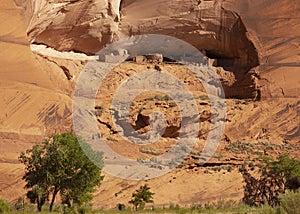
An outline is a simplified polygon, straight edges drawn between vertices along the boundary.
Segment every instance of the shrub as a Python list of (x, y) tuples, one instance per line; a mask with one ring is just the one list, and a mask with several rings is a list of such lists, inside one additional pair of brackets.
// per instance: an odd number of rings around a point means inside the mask
[(124, 211), (126, 208), (127, 207), (123, 204), (117, 204), (117, 209), (120, 211)]
[(106, 138), (106, 139), (110, 141), (117, 142), (118, 140), (110, 136)]
[(233, 169), (234, 168), (230, 165), (228, 165), (227, 170), (229, 172), (231, 172)]
[(98, 104), (95, 108), (95, 115), (99, 117), (101, 116), (104, 110), (105, 109), (101, 106), (98, 106)]
[(76, 211), (74, 207), (67, 207), (65, 206), (63, 210), (63, 214), (76, 214)]
[(209, 97), (206, 95), (201, 95), (203, 96), (198, 96), (198, 99), (203, 100), (209, 100)]
[(260, 208), (260, 212), (258, 213), (267, 214), (285, 214), (285, 213), (281, 206), (279, 206), (273, 207), (267, 204), (264, 205), (263, 204)]
[(168, 101), (172, 99), (167, 95), (162, 96), (158, 95), (157, 94), (154, 98), (155, 100), (162, 101)]
[(77, 208), (77, 212), (80, 214), (84, 214), (89, 213), (92, 211), (92, 205), (90, 204), (84, 204), (86, 205), (82, 205)]
[(242, 100), (235, 100), (235, 104), (240, 104), (247, 105), (250, 103), (248, 101)]
[(162, 153), (152, 148), (142, 148), (138, 150), (141, 152), (147, 154), (149, 154), (157, 156), (162, 154)]
[(174, 205), (175, 204), (170, 204), (169, 206), (169, 210), (180, 210), (180, 206), (178, 204)]
[(150, 187), (146, 184), (142, 186), (132, 194), (132, 199), (128, 202), (134, 205), (135, 209), (135, 210), (142, 209), (143, 209), (146, 203), (153, 203), (153, 195), (155, 194), (150, 191)]
[(287, 193), (283, 194), (280, 195), (280, 199), (281, 205), (285, 211), (289, 214), (298, 214), (300, 210), (300, 192), (299, 190), (297, 191), (288, 191)]
[(178, 105), (174, 102), (170, 102), (169, 105), (171, 107), (176, 107)]
[(24, 211), (24, 207), (25, 203), (24, 201), (24, 197), (19, 197), (17, 202), (15, 204), (15, 209), (18, 211)]
[(10, 205), (6, 202), (4, 200), (0, 199), (0, 213), (8, 213), (10, 210)]

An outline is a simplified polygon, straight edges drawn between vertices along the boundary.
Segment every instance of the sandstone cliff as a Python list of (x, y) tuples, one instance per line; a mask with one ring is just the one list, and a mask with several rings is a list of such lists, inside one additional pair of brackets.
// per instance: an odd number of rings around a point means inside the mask
[[(297, 96), (299, 56), (299, 4), (292, 0), (278, 1), (267, 0), (263, 1), (237, 1), (229, 0), (225, 1), (215, 0), (204, 1), (178, 0), (173, 1), (157, 0), (153, 1), (135, 0), (105, 0), (75, 1), (68, 0), (60, 1), (33, 1), (27, 0), (23, 5), (26, 10), (25, 15), (28, 23), (27, 32), (31, 42), (45, 44), (59, 50), (74, 50), (91, 54), (95, 53), (108, 43), (112, 42), (124, 37), (137, 34), (153, 33), (169, 35), (185, 40), (199, 49), (205, 49), (208, 57), (218, 59), (218, 65), (235, 73), (236, 81), (232, 88), (226, 89), (228, 97), (247, 98), (259, 98), (261, 94), (259, 88), (262, 87), (263, 97), (284, 97)], [(257, 78), (259, 72), (261, 76), (260, 82)], [(259, 65), (258, 69), (252, 69)]]
[(207, 56), (218, 60), (216, 65), (231, 71), (236, 75), (236, 83), (230, 88), (225, 88), (227, 97), (248, 98), (260, 98), (259, 89), (256, 80), (256, 71), (249, 72), (252, 68), (256, 67), (259, 63), (258, 53), (253, 43), (248, 37), (246, 28), (239, 14), (234, 11), (224, 8), (222, 3), (218, 1), (166, 1), (162, 0), (150, 1), (94, 1), (27, 1), (25, 5), (28, 22), (27, 32), (31, 42), (45, 44), (61, 51), (72, 50), (88, 53), (88, 54), (95, 53), (108, 43), (110, 43), (124, 37), (139, 34), (161, 34), (173, 36), (186, 41), (198, 48), (200, 50), (204, 50)]

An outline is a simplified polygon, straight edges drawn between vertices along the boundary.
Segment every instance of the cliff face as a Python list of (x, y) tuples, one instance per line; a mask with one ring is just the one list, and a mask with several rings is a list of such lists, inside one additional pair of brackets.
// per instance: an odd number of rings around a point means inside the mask
[(105, 44), (110, 43), (117, 38), (118, 26), (120, 19), (119, 11), (120, 5), (120, 0), (62, 0), (46, 1), (48, 0), (34, 1), (28, 0), (26, 1), (19, 1), (19, 5), (23, 6), (26, 10), (25, 14), (28, 23), (27, 32), (31, 42), (42, 43), (61, 51), (75, 50), (80, 52), (93, 53), (97, 52)]
[[(199, 49), (206, 50), (206, 55), (211, 58), (218, 59), (217, 65), (235, 73), (236, 83), (229, 87), (224, 86), (227, 97), (244, 98), (260, 98), (262, 92), (262, 97), (287, 96), (296, 96), (298, 82), (294, 79), (292, 85), (287, 83), (286, 72), (292, 73), (291, 77), (299, 74), (295, 73), (299, 64), (299, 36), (298, 7), (295, 0), (274, 1), (266, 0), (258, 2), (251, 0), (244, 1), (228, 0), (224, 1), (216, 0), (201, 1), (181, 0), (168, 1), (164, 0), (147, 1), (143, 0), (55, 0), (50, 2), (45, 0), (37, 1), (27, 0), (23, 5), (26, 9), (26, 15), (28, 22), (27, 32), (31, 42), (45, 44), (61, 51), (73, 50), (91, 54), (97, 52), (106, 44), (131, 35), (151, 33), (170, 35), (185, 40)], [(257, 79), (259, 71), (263, 77), (261, 82)], [(289, 26), (290, 30), (288, 34), (285, 29)], [(252, 69), (261, 64), (260, 68)], [(286, 49), (290, 53), (285, 53)]]
[(223, 84), (226, 96), (238, 98), (259, 98), (258, 86), (256, 82), (255, 72), (248, 72), (259, 64), (259, 60), (258, 53), (253, 43), (248, 37), (246, 28), (240, 16), (235, 12), (224, 7), (222, 1), (169, 1), (157, 0), (152, 2), (140, 1), (132, 1), (128, 4), (124, 3), (120, 13), (125, 15), (121, 16), (120, 31), (124, 35), (152, 33), (170, 35), (186, 41), (201, 50), (205, 50), (207, 57), (216, 59), (215, 66), (219, 66), (234, 73), (236, 81), (233, 85), (229, 86)]
[(247, 38), (245, 26), (237, 13), (223, 8), (222, 4), (217, 1), (206, 1), (197, 3), (192, 1), (167, 1), (163, 0), (145, 1), (97, 0), (85, 1), (81, 0), (77, 1), (44, 1), (32, 1), (28, 0), (26, 5), (27, 15), (29, 22), (27, 31), (31, 42), (39, 43), (43, 43), (62, 51), (69, 50), (75, 50), (88, 53), (96, 53), (105, 45), (120, 38), (138, 34), (154, 33), (174, 36), (190, 43), (198, 48), (207, 50), (209, 56), (216, 58), (220, 58), (233, 59), (237, 58), (248, 62), (239, 62), (248, 64), (246, 68), (250, 68), (258, 65), (257, 54), (254, 53), (254, 47), (251, 41)]
[(229, 0), (224, 2), (224, 7), (237, 12), (243, 20), (246, 27), (250, 33), (252, 40), (259, 52), (260, 58), (260, 67), (259, 67), (261, 78), (260, 84), (262, 88), (262, 95), (267, 98), (290, 97), (299, 97), (299, 82), (300, 74), (299, 70), (300, 62), (300, 50), (299, 46), (300, 42), (300, 3), (296, 0), (269, 0), (257, 1), (253, 0), (243, 1)]
[[(67, 121), (70, 116), (70, 110), (69, 106), (71, 101), (69, 95), (72, 89), (71, 85), (62, 72), (58, 65), (42, 61), (40, 57), (35, 56), (30, 49), (25, 26), (23, 20), (23, 12), (22, 8), (16, 6), (13, 1), (1, 1), (0, 7), (1, 15), (5, 21), (0, 23), (0, 45), (1, 49), (0, 60), (1, 67), (0, 78), (0, 92), (1, 100), (0, 107), (3, 113), (0, 116), (0, 134), (2, 139), (11, 136), (15, 133), (27, 135), (41, 135), (46, 134), (45, 126), (47, 124), (53, 128), (58, 121)], [(58, 129), (64, 130), (64, 128), (59, 125)], [(52, 109), (52, 115), (47, 112)], [(79, 64), (74, 61), (72, 65)], [(68, 67), (71, 65), (64, 65)]]
[(139, 34), (161, 34), (173, 36), (186, 41), (198, 48), (200, 50), (205, 50), (206, 54), (209, 58), (217, 59), (216, 65), (235, 73), (236, 83), (232, 86), (228, 87), (224, 85), (225, 90), (227, 97), (248, 98), (256, 98), (259, 96), (258, 91), (258, 87), (255, 81), (255, 76), (249, 73), (250, 70), (259, 64), (258, 54), (253, 44), (247, 35), (247, 30), (240, 16), (235, 12), (224, 8), (221, 2), (217, 1), (167, 1), (163, 0), (147, 1), (96, 0), (86, 1), (32, 1), (28, 0), (24, 6), (26, 7), (26, 15), (28, 19), (28, 26), (27, 33), (32, 43), (42, 43), (61, 51), (74, 50), (91, 54), (97, 52), (108, 43), (110, 43), (124, 37)]

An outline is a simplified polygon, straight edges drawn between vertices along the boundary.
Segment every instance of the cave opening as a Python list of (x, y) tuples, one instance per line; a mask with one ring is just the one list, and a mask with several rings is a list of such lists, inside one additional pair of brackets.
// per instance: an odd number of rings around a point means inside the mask
[(205, 50), (205, 54), (208, 58), (213, 60), (214, 61), (212, 65), (215, 67), (222, 67), (224, 70), (233, 72), (234, 68), (233, 69), (235, 62), (238, 58), (230, 57), (217, 53), (214, 51), (209, 50)]

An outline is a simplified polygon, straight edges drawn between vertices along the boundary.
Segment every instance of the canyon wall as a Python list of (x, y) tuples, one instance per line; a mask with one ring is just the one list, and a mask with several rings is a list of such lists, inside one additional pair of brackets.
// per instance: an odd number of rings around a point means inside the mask
[(299, 97), (300, 75), (300, 47), (300, 3), (296, 0), (265, 0), (261, 1), (251, 0), (243, 1), (227, 0), (223, 3), (225, 8), (235, 11), (240, 15), (248, 31), (249, 36), (258, 50), (260, 58), (260, 64), (259, 68), (260, 74), (260, 85), (263, 98), (275, 98), (284, 97), (286, 98)]
[(260, 98), (259, 89), (256, 79), (256, 71), (248, 72), (259, 64), (259, 60), (257, 51), (253, 43), (248, 37), (246, 28), (240, 16), (234, 11), (225, 9), (220, 1), (166, 1), (162, 0), (148, 1), (110, 1), (99, 0), (83, 1), (28, 1), (22, 4), (26, 9), (25, 15), (28, 23), (27, 32), (31, 43), (45, 44), (60, 51), (68, 51), (72, 50), (92, 54), (96, 53), (107, 44), (125, 37), (140, 34), (161, 34), (173, 36), (186, 41), (201, 50), (205, 50), (205, 54), (210, 58), (217, 59), (217, 65), (235, 73), (236, 83), (228, 88), (225, 84), (224, 87), (227, 97), (244, 98)]
[[(73, 0), (35, 1), (27, 0), (21, 4), (25, 9), (25, 16), (28, 24), (27, 31), (30, 41), (34, 43), (42, 43), (61, 51), (73, 50), (92, 54), (97, 52), (107, 44), (132, 35), (150, 33), (170, 35), (186, 41), (201, 50), (206, 50), (206, 55), (211, 58), (218, 59), (218, 65), (235, 73), (236, 83), (229, 88), (224, 87), (228, 97), (242, 98), (279, 97), (297, 97), (297, 87), (299, 83), (295, 77), (299, 77), (299, 27), (299, 4), (294, 0), (275, 1), (267, 0), (257, 2), (252, 0), (243, 1), (229, 0), (224, 1), (216, 0), (197, 1), (193, 0), (175, 0), (171, 1), (159, 0), (150, 1), (140, 0), (92, 0), (88, 1), (80, 0)], [(257, 78), (259, 72), (261, 77)], [(289, 84), (291, 80), (294, 84)]]

